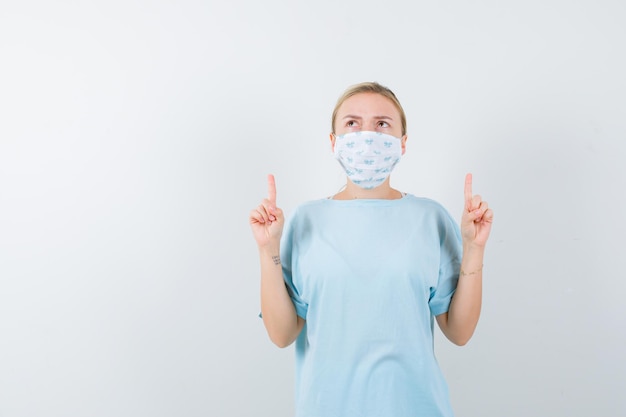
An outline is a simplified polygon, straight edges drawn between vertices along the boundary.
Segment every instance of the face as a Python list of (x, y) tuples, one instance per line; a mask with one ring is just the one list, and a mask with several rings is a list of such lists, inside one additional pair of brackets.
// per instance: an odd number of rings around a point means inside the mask
[[(373, 93), (361, 93), (353, 96), (344, 101), (338, 110), (335, 122), (335, 134), (340, 135), (357, 131), (375, 131), (401, 138), (402, 144), (402, 152), (404, 155), (407, 136), (402, 134), (402, 129), (400, 113), (391, 100), (379, 94)], [(331, 133), (330, 137), (331, 145), (334, 151), (335, 135)]]

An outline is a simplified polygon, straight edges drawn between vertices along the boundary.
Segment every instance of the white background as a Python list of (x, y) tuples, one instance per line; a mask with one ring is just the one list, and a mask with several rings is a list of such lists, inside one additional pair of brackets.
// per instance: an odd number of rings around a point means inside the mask
[(626, 168), (626, 5), (622, 0), (436, 1), (175, 1), (1, 1), (0, 6), (0, 416), (119, 416), (291, 416), (293, 411), (293, 348), (278, 349), (268, 340), (259, 317), (258, 255), (248, 225), (248, 213), (266, 194), (266, 174), (276, 174), (279, 205), (289, 214), (298, 203), (334, 194), (345, 180), (329, 149), (330, 116), (336, 99), (349, 84), (375, 80), (393, 89), (408, 113), (408, 150), (391, 179), (395, 188), (438, 200), (460, 219), (465, 172), (474, 173), (474, 190), (490, 203), (496, 218), (486, 257), (483, 314), (474, 338), (465, 348), (454, 347), (437, 333), (436, 348), (458, 416), (497, 417), (531, 416), (576, 417), (626, 415), (626, 361), (624, 249)]

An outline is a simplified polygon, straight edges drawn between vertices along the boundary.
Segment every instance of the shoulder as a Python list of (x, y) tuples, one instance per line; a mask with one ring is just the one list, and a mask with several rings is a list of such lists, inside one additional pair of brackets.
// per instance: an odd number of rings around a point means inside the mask
[(319, 199), (311, 200), (301, 203), (295, 207), (292, 213), (292, 217), (296, 217), (305, 216), (324, 208), (329, 206), (328, 201), (330, 200), (325, 198), (323, 199)]
[(412, 211), (419, 212), (424, 217), (433, 221), (441, 227), (447, 228), (451, 226), (456, 227), (457, 223), (456, 221), (447, 208), (437, 201), (426, 197), (419, 197), (409, 194), (407, 194), (404, 199), (406, 199), (407, 205), (410, 206)]
[(403, 200), (405, 200), (407, 204), (413, 207), (423, 210), (431, 212), (449, 216), (449, 212), (442, 204), (435, 200), (429, 198), (416, 196), (411, 194), (406, 194)]
[(407, 193), (403, 199), (409, 204), (433, 210), (445, 210), (444, 206), (440, 203), (435, 200), (426, 197), (422, 197)]
[(322, 211), (326, 210), (327, 204), (328, 199), (317, 199), (315, 200), (310, 200), (299, 204), (295, 206), (291, 212), (287, 217), (287, 222), (293, 225), (300, 223), (305, 219), (309, 218)]

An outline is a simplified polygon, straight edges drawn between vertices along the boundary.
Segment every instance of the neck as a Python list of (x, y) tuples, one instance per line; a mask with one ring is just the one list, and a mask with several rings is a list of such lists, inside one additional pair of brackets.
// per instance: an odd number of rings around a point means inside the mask
[(367, 199), (386, 199), (388, 200), (399, 199), (403, 196), (401, 192), (390, 187), (388, 178), (383, 184), (373, 189), (364, 189), (356, 185), (348, 180), (345, 188), (340, 192), (333, 196), (333, 199), (340, 200)]

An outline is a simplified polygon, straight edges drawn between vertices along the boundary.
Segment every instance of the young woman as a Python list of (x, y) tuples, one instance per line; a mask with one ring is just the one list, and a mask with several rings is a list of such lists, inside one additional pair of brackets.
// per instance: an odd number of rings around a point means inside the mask
[(277, 346), (286, 347), (296, 340), (296, 416), (301, 417), (358, 417), (453, 416), (447, 386), (436, 360), (433, 345), (433, 316), (447, 339), (458, 345), (464, 345), (471, 337), (478, 322), (481, 305), (483, 257), (494, 214), (480, 196), (472, 194), (472, 176), (468, 174), (465, 180), (465, 206), (459, 226), (441, 205), (432, 200), (401, 192), (390, 186), (389, 174), (404, 153), (407, 139), (405, 114), (394, 93), (378, 83), (363, 83), (352, 86), (339, 98), (332, 116), (331, 148), (348, 176), (345, 188), (329, 198), (301, 204), (293, 213), (284, 232), (285, 217), (276, 204), (276, 188), (273, 176), (268, 177), (268, 196), (250, 215), (250, 224), (259, 249), (261, 268), (261, 314), (269, 336)]

